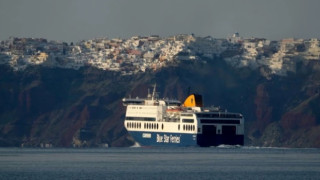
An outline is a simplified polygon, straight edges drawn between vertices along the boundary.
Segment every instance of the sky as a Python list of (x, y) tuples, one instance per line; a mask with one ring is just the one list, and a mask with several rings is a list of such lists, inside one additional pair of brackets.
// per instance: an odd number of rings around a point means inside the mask
[(254, 37), (266, 38), (272, 40), (276, 40), (293, 37), (296, 38), (320, 38), (320, 24), (319, 15), (320, 0), (0, 0), (0, 40), (7, 40), (10, 36), (17, 37), (30, 37), (69, 42), (76, 42), (81, 40), (105, 37), (112, 38), (126, 38), (137, 35), (143, 36), (154, 35), (159, 35), (163, 37), (179, 34), (189, 34), (193, 33), (197, 36), (211, 36), (215, 38), (225, 38), (238, 31), (242, 36), (247, 38)]

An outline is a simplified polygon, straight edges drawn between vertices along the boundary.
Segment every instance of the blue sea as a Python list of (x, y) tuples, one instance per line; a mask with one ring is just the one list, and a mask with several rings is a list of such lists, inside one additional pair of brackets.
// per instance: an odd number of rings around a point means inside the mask
[(140, 147), (126, 148), (84, 149), (40, 149), (18, 148), (0, 148), (0, 179), (32, 179), (30, 180), (45, 179), (273, 179), (320, 179), (320, 149), (300, 149), (278, 148), (245, 147), (231, 146), (222, 146), (218, 147), (204, 148), (197, 147), (175, 148), (146, 148)]

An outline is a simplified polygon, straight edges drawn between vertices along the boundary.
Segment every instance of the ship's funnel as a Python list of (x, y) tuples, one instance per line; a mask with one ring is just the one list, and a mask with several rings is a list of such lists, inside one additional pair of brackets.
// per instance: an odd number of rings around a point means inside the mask
[(183, 106), (186, 107), (203, 107), (202, 98), (202, 96), (197, 94), (192, 94), (188, 96), (184, 102)]

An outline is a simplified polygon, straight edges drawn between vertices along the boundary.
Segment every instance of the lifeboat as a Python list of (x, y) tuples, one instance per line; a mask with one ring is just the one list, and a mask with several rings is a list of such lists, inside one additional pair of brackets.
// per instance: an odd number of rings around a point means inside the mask
[(183, 111), (182, 110), (182, 108), (180, 107), (177, 107), (173, 108), (169, 108), (165, 111), (169, 113), (175, 113)]

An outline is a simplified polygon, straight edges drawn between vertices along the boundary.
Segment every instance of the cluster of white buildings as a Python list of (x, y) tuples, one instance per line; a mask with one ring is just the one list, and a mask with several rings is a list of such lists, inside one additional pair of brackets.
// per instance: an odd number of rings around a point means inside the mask
[(241, 37), (237, 33), (226, 39), (217, 39), (210, 37), (197, 37), (193, 35), (178, 35), (166, 38), (162, 38), (156, 35), (145, 37), (135, 36), (128, 39), (112, 39), (104, 38), (82, 41), (75, 44), (53, 41), (47, 41), (46, 39), (24, 38), (9, 38), (9, 40), (0, 42), (0, 64), (8, 64), (16, 70), (22, 70), (31, 65), (40, 65), (54, 67), (78, 69), (84, 66), (93, 66), (104, 70), (119, 71), (124, 75), (128, 75), (149, 70), (156, 70), (166, 66), (174, 61), (185, 61), (206, 60), (218, 57), (222, 58), (235, 67), (250, 67), (255, 68), (263, 66), (269, 67), (273, 74), (285, 75), (287, 71), (294, 71), (295, 59), (320, 60), (320, 54), (319, 39), (313, 39), (308, 40), (298, 39), (284, 39), (280, 41), (272, 41), (264, 39), (253, 38), (245, 39)]
[(238, 67), (243, 67), (247, 66), (253, 68), (264, 67), (268, 67), (271, 72), (271, 74), (284, 75), (289, 71), (295, 72), (296, 68), (296, 62), (304, 60), (320, 60), (320, 44), (318, 39), (297, 39), (291, 38), (278, 41), (272, 41), (264, 39), (254, 38), (244, 39), (240, 37), (236, 35), (236, 34), (228, 39), (232, 44), (236, 45), (238, 44), (240, 48), (237, 50), (241, 51), (238, 54), (225, 57), (224, 59), (232, 65)]

